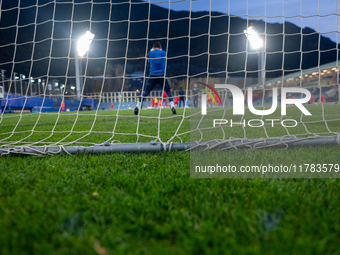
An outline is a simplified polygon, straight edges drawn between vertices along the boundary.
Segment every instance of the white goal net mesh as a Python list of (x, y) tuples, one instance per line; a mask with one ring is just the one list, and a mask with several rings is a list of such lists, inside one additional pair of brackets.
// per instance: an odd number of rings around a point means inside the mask
[[(317, 1), (246, 1), (224, 1), (220, 0), (200, 1), (82, 0), (3, 0), (0, 4), (0, 150), (5, 151), (17, 146), (74, 145), (89, 146), (106, 143), (136, 143), (156, 141), (166, 144), (176, 143), (218, 141), (224, 143), (239, 141), (243, 144), (250, 139), (278, 139), (293, 138), (306, 139), (323, 136), (339, 136), (339, 45), (339, 8), (337, 0)], [(166, 54), (166, 77), (170, 84), (177, 115), (171, 112), (168, 94), (164, 96), (164, 85), (159, 83), (143, 100), (142, 109), (134, 116), (134, 109), (139, 97), (146, 89), (150, 66), (148, 54), (155, 42), (160, 42)], [(294, 105), (288, 105), (286, 116), (281, 114), (282, 96), (292, 99), (304, 98), (305, 94), (292, 92), (282, 95), (282, 88), (295, 88), (308, 89), (312, 98), (303, 105), (312, 115), (306, 115)], [(243, 92), (245, 113), (241, 115), (233, 115), (234, 98), (228, 89), (214, 89), (216, 84), (232, 84)], [(278, 103), (277, 109), (269, 116), (252, 114), (248, 107), (251, 102), (247, 98), (248, 88), (252, 88), (252, 105), (258, 110), (270, 109), (275, 99)], [(95, 36), (85, 41), (89, 47), (78, 42), (86, 34)], [(274, 99), (273, 88), (277, 88), (278, 94)], [(83, 54), (79, 55), (79, 46), (83, 47)]]

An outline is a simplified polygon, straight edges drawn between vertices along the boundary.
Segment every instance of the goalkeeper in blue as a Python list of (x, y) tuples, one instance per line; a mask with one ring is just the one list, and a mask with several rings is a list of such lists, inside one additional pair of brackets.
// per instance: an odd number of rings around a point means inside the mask
[(162, 48), (161, 44), (158, 42), (156, 42), (148, 54), (150, 65), (150, 74), (145, 86), (145, 89), (139, 99), (139, 101), (134, 109), (134, 114), (138, 116), (138, 113), (141, 108), (144, 98), (147, 97), (158, 83), (162, 88), (164, 85), (164, 90), (169, 98), (170, 104), (171, 109), (173, 114), (176, 114), (176, 111), (170, 85), (166, 76), (165, 68), (166, 58), (166, 52)]

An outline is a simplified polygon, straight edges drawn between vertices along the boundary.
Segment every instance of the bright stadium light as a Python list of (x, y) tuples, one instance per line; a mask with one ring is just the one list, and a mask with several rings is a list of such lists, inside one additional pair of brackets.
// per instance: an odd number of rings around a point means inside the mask
[(262, 47), (263, 46), (263, 42), (259, 37), (255, 30), (254, 30), (252, 26), (249, 26), (247, 30), (244, 30), (244, 32), (248, 39), (252, 48), (254, 49), (258, 49)]
[(76, 51), (77, 51), (75, 59), (75, 63), (76, 81), (76, 90), (78, 98), (79, 100), (81, 97), (82, 89), (83, 85), (82, 72), (82, 59), (89, 50), (90, 46), (91, 43), (95, 35), (89, 31), (86, 31), (86, 32), (83, 36), (78, 39), (77, 43), (77, 47)]
[(23, 79), (27, 78), (26, 77), (25, 75), (21, 74), (20, 75), (20, 86), (21, 94), (22, 96), (24, 92), (23, 91)]
[(251, 25), (249, 26), (247, 30), (244, 30), (244, 34), (245, 34), (249, 42), (252, 49), (258, 52), (258, 71), (259, 69), (258, 78), (258, 84), (262, 84), (264, 80), (265, 70), (264, 60), (265, 58), (265, 52), (260, 50), (264, 47), (263, 41), (258, 35)]
[(78, 40), (77, 45), (78, 56), (83, 57), (88, 51), (91, 43), (95, 35), (89, 31), (85, 31), (87, 32)]

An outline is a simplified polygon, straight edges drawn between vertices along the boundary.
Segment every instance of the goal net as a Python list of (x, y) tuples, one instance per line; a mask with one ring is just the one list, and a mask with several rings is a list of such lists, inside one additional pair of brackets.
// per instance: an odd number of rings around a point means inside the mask
[[(143, 150), (143, 143), (161, 144), (161, 149), (214, 148), (259, 148), (277, 145), (331, 143), (339, 143), (339, 62), (338, 58), (339, 8), (336, 0), (323, 4), (317, 1), (312, 4), (308, 1), (226, 1), (212, 0), (208, 1), (74, 0), (3, 0), (0, 5), (0, 154), (17, 153), (33, 154), (67, 152), (66, 147), (73, 146), (73, 152), (91, 150), (95, 147), (107, 152), (112, 146), (129, 150)], [(148, 95), (144, 95), (149, 77), (150, 61), (148, 54), (155, 42), (159, 42), (166, 53), (165, 64), (166, 71), (162, 84), (157, 85)], [(163, 93), (166, 78), (171, 86), (172, 97)], [(140, 99), (144, 103), (136, 116), (134, 108)], [(176, 114), (172, 113), (169, 98), (175, 102)]]

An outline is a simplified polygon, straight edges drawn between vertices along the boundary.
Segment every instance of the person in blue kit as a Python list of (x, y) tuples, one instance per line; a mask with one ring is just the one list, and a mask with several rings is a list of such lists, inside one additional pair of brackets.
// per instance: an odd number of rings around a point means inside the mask
[(170, 104), (171, 109), (173, 114), (176, 114), (176, 111), (170, 85), (166, 76), (165, 68), (166, 58), (166, 52), (162, 48), (161, 44), (158, 42), (156, 42), (148, 54), (150, 65), (150, 74), (145, 86), (145, 89), (139, 99), (139, 101), (134, 109), (134, 114), (138, 116), (138, 113), (141, 108), (144, 98), (147, 97), (157, 84), (164, 86), (164, 90), (169, 98)]

